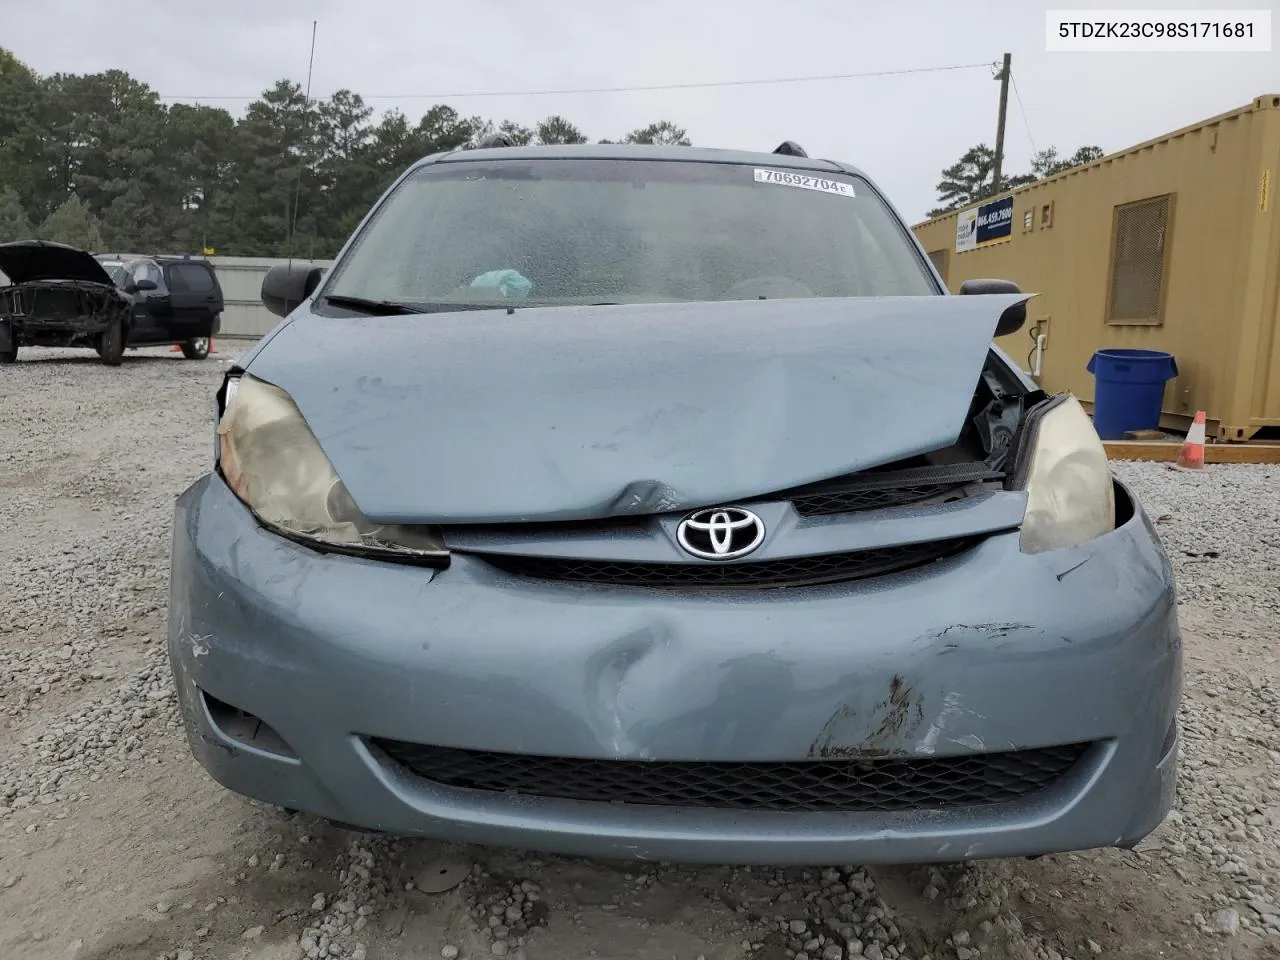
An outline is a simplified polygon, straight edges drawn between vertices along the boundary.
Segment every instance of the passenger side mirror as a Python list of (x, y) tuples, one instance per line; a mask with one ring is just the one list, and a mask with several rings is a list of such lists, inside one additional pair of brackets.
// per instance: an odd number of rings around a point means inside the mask
[[(1018, 294), (1022, 292), (1017, 284), (1011, 281), (999, 279), (972, 279), (962, 282), (960, 289), (960, 295)], [(1026, 300), (1014, 304), (1005, 309), (997, 322), (994, 337), (1002, 337), (1018, 332), (1026, 322)]]
[(153, 291), (158, 289), (158, 285), (155, 281), (148, 279), (140, 279), (133, 286), (133, 291), (140, 292)]
[(279, 264), (270, 268), (263, 280), (261, 291), (261, 298), (264, 305), (271, 313), (281, 317), (287, 316), (317, 288), (323, 275), (323, 269), (307, 263), (296, 262)]

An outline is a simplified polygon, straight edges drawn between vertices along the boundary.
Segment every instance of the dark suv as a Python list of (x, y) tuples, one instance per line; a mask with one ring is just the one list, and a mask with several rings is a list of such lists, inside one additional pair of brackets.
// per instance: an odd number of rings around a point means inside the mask
[(124, 257), (102, 254), (96, 257), (119, 288), (133, 299), (132, 323), (127, 338), (129, 347), (178, 344), (187, 359), (202, 359), (208, 356), (211, 338), (220, 330), (220, 316), (224, 308), (224, 297), (214, 268), (207, 260), (178, 256)]

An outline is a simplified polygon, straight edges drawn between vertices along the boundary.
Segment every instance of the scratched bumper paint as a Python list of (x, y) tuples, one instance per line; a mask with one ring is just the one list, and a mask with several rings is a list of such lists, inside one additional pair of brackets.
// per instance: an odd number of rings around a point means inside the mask
[[(1157, 826), (1172, 804), (1178, 741), (1174, 725), (1181, 684), (1181, 652), (1170, 567), (1142, 511), (1116, 531), (1081, 547), (1025, 557), (1014, 533), (995, 535), (975, 550), (921, 571), (806, 589), (687, 595), (517, 580), (462, 554), (444, 572), (315, 553), (262, 531), (216, 477), (203, 478), (177, 503), (172, 565), (169, 650), (192, 748), (212, 777), (234, 791), (354, 825), (403, 834), (593, 855), (734, 863), (922, 862), (1030, 854), (1135, 843)], [(392, 767), (365, 744), (368, 736), (480, 750), (595, 758), (762, 761), (851, 756), (942, 756), (1093, 741), (1097, 744), (1066, 777), (1031, 798), (981, 807), (884, 813), (722, 811), (520, 798), (435, 786)], [(280, 734), (288, 748), (258, 751), (229, 738), (206, 707), (205, 695), (258, 716)]]

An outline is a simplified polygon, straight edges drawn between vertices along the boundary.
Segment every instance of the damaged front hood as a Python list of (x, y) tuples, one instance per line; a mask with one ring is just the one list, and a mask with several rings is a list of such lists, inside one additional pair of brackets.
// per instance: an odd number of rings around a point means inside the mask
[(836, 476), (944, 447), (959, 437), (1001, 311), (1026, 295), (990, 295), (757, 301), (502, 310), (391, 317), (334, 318), (301, 312), (250, 360), (250, 373), (289, 391), (362, 512), (377, 522), (454, 523), (583, 519), (672, 511), (738, 500)]
[(90, 282), (114, 286), (109, 276), (95, 258), (86, 251), (67, 245), (48, 241), (24, 240), (0, 244), (0, 270), (13, 285), (33, 282), (55, 280)]

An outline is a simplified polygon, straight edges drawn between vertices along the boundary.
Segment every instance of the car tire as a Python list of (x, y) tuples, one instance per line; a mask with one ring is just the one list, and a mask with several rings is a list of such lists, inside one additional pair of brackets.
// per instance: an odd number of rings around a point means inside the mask
[(121, 364), (125, 347), (125, 335), (122, 321), (117, 319), (99, 336), (95, 345), (98, 353), (103, 363), (108, 366), (117, 366)]
[(15, 345), (6, 350), (0, 351), (0, 365), (12, 364), (16, 362), (18, 347)]
[(202, 360), (208, 357), (210, 346), (210, 340), (206, 337), (199, 337), (188, 340), (181, 344), (181, 348), (184, 358), (191, 360)]

